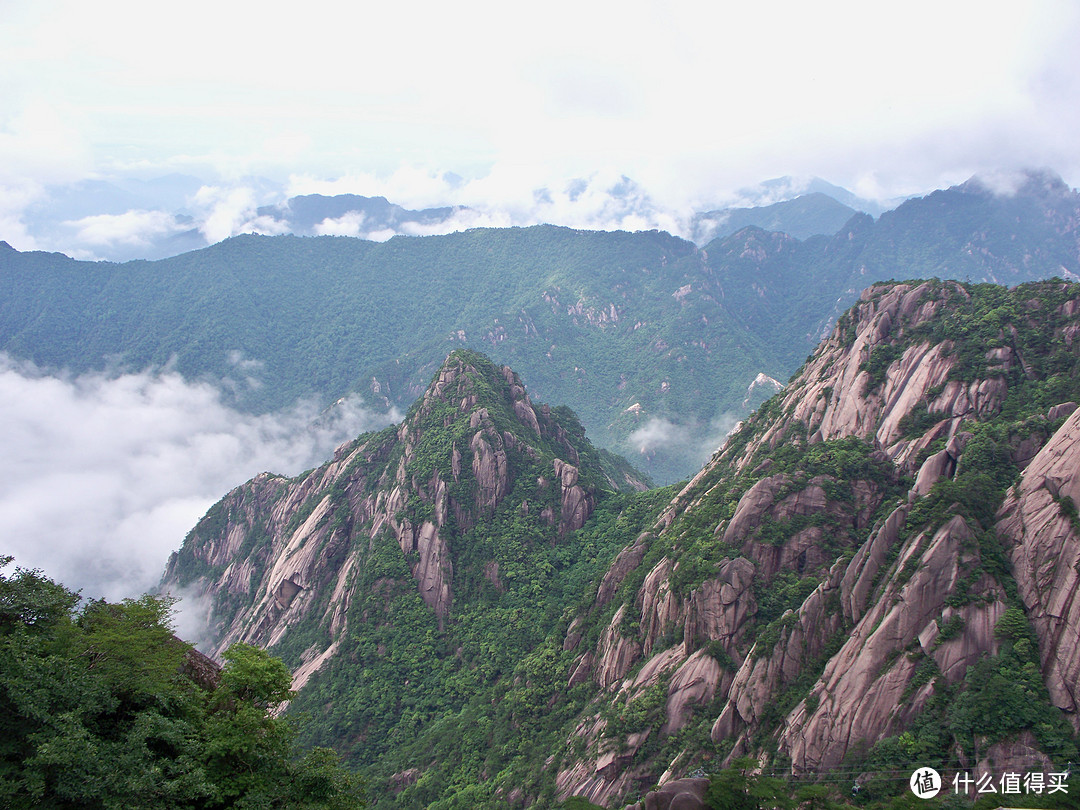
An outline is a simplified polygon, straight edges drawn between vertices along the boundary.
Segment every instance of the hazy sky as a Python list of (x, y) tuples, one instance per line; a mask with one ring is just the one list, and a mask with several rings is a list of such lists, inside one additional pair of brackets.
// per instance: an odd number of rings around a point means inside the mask
[[(689, 209), (725, 203), (738, 188), (781, 175), (819, 176), (878, 200), (943, 187), (980, 172), (1008, 172), (1026, 166), (1054, 168), (1074, 187), (1080, 178), (1080, 4), (1074, 0), (853, 2), (543, 2), (280, 3), (191, 0), (182, 4), (96, 0), (0, 0), (0, 238), (20, 249), (62, 250), (83, 258), (133, 254), (186, 228), (171, 213), (183, 207), (208, 242), (251, 229), (259, 206), (299, 192), (380, 194), (411, 208), (451, 203), (472, 206), (454, 222), (463, 227), (548, 221), (583, 227), (676, 228)], [(129, 596), (155, 583), (165, 559), (209, 503), (263, 468), (290, 473), (325, 458), (334, 443), (374, 422), (363, 410), (312, 432), (309, 408), (258, 418), (229, 410), (216, 389), (159, 371), (121, 377), (50, 375), (0, 356), (0, 527), (4, 550), (93, 595)], [(89, 180), (151, 179), (173, 173), (193, 176), (169, 207), (79, 211), (65, 190)], [(672, 440), (673, 426), (655, 424), (642, 440)], [(346, 233), (358, 223), (336, 221), (328, 232)], [(638, 184), (628, 196), (623, 174)]]
[(457, 196), (525, 204), (536, 187), (591, 173), (626, 174), (671, 206), (718, 198), (731, 189), (775, 176), (816, 174), (870, 197), (914, 193), (960, 181), (976, 171), (1049, 165), (1075, 186), (1080, 178), (1080, 5), (1073, 0), (852, 2), (589, 2), (557, 0), (527, 5), (502, 2), (282, 3), (191, 0), (181, 5), (113, 0), (8, 0), (0, 5), (0, 203), (10, 214), (42, 184), (136, 172), (148, 177), (173, 170), (228, 181), (255, 174), (293, 183), (293, 188), (387, 193), (409, 205), (445, 202), (455, 194), (440, 178), (450, 171), (470, 181)]

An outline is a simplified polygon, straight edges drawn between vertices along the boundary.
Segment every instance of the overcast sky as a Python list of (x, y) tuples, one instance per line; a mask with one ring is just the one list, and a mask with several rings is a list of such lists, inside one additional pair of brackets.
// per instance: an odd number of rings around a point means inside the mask
[[(197, 179), (170, 204), (185, 209), (209, 242), (251, 228), (257, 206), (300, 192), (381, 194), (410, 208), (455, 203), (473, 207), (455, 220), (461, 226), (553, 221), (569, 225), (677, 228), (680, 212), (729, 202), (739, 188), (781, 175), (820, 176), (870, 198), (885, 199), (948, 186), (981, 171), (1007, 173), (1026, 166), (1055, 168), (1072, 187), (1080, 183), (1080, 6), (1075, 0), (850, 2), (567, 2), (282, 3), (193, 0), (180, 4), (102, 0), (1, 0), (0, 10), (0, 237), (21, 250), (43, 248), (91, 259), (139, 248), (178, 232), (178, 220), (153, 206), (102, 213), (72, 209), (62, 189), (87, 180), (151, 179), (176, 172)], [(121, 377), (53, 375), (0, 357), (0, 523), (6, 550), (93, 595), (133, 595), (156, 582), (165, 558), (210, 503), (260, 469), (294, 472), (325, 457), (332, 445), (374, 422), (363, 410), (312, 433), (309, 408), (257, 419), (228, 409), (214, 388), (155, 371)], [(625, 174), (636, 183), (632, 205), (609, 194)], [(51, 215), (58, 225), (48, 232), (30, 225)], [(584, 194), (566, 184), (581, 176), (591, 181)], [(328, 232), (348, 233), (357, 223), (336, 221)], [(670, 439), (671, 427), (658, 424), (655, 437)]]
[[(181, 5), (113, 0), (8, 0), (0, 5), (0, 205), (13, 231), (19, 207), (45, 184), (132, 173), (148, 177), (176, 170), (226, 184), (254, 174), (305, 189), (384, 193), (405, 204), (498, 201), (524, 206), (536, 187), (594, 173), (629, 176), (667, 206), (713, 202), (739, 186), (782, 175), (818, 175), (872, 198), (916, 193), (964, 180), (974, 172), (1034, 165), (1055, 168), (1074, 187), (1080, 178), (1080, 5), (1072, 0), (1030, 0), (1024, 3), (966, 0), (731, 2), (480, 2), (334, 3), (316, 0), (302, 4), (192, 0)], [(442, 178), (448, 171), (467, 181), (453, 189)]]

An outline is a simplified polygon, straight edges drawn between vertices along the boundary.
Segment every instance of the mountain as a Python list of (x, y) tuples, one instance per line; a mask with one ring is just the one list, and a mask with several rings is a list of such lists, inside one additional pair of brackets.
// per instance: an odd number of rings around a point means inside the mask
[[(205, 250), (161, 261), (119, 265), (77, 262), (57, 254), (21, 253), (0, 245), (0, 349), (43, 365), (82, 370), (101, 367), (107, 358), (138, 369), (172, 362), (185, 376), (231, 379), (239, 407), (272, 410), (313, 395), (326, 403), (358, 390), (375, 406), (408, 408), (449, 350), (459, 346), (489, 351), (497, 360), (522, 369), (532, 391), (545, 399), (564, 402), (578, 412), (598, 443), (613, 450), (634, 452), (656, 479), (675, 480), (697, 468), (720, 441), (705, 447), (693, 437), (740, 403), (755, 375), (786, 376), (786, 369), (771, 362), (763, 343), (738, 324), (710, 293), (709, 270), (692, 244), (663, 233), (587, 232), (542, 225), (526, 229), (477, 230), (437, 237), (396, 238), (382, 244), (340, 237), (237, 237)], [(629, 437), (655, 420), (678, 427), (689, 435), (671, 449), (652, 441), (642, 457)]]
[(1080, 196), (1051, 172), (1026, 172), (1009, 191), (995, 190), (976, 178), (955, 187), (906, 202), (875, 220), (864, 214), (855, 214), (835, 235), (813, 237), (801, 242), (787, 235), (749, 228), (704, 246), (703, 253), (722, 287), (718, 296), (756, 336), (783, 336), (772, 345), (785, 353), (781, 360), (793, 370), (869, 283), (899, 278), (948, 278), (1010, 285), (1054, 276), (1080, 281)]
[(1080, 408), (1080, 285), (1053, 281), (1015, 287), (917, 280), (870, 286), (785, 387), (747, 420), (684, 488), (618, 495), (567, 411), (534, 406), (515, 374), (471, 353), (453, 352), (401, 426), (345, 444), (327, 465), (293, 481), (263, 475), (230, 493), (196, 526), (166, 572), (165, 585), (209, 598), (211, 648), (239, 638), (269, 645), (289, 663), (301, 688), (292, 708), (310, 714), (307, 742), (334, 745), (366, 773), (376, 807), (548, 806), (574, 795), (617, 808), (661, 782), (752, 756), (769, 772), (848, 788), (856, 778), (872, 801), (899, 795), (915, 765), (951, 772), (1060, 771), (1077, 756), (1080, 601)]
[(757, 411), (663, 512), (655, 526), (618, 554), (594, 592), (593, 604), (570, 621), (568, 679), (593, 684), (595, 698), (570, 731), (556, 780), (559, 795), (582, 795), (606, 806), (701, 765), (714, 769), (746, 753), (802, 779), (857, 778), (872, 799), (894, 794), (888, 773), (928, 764), (942, 772), (1058, 769), (1076, 753), (1077, 709), (1076, 679), (1080, 535), (1072, 500), (1080, 493), (1080, 340), (1080, 286), (1055, 282), (1005, 289), (945, 281), (872, 286), (780, 394)]
[(538, 398), (565, 403), (577, 412), (597, 444), (630, 457), (661, 484), (692, 475), (720, 443), (728, 428), (757, 403), (747, 400), (747, 389), (759, 374), (786, 380), (867, 284), (892, 278), (948, 277), (1010, 284), (1053, 276), (1080, 277), (1080, 197), (1054, 175), (1030, 172), (1005, 192), (977, 181), (907, 202), (876, 220), (857, 213), (836, 234), (800, 239), (751, 226), (701, 247), (661, 232), (596, 232), (553, 227), (479, 229), (436, 237), (394, 238), (382, 244), (342, 237), (243, 236), (167, 260), (120, 264), (77, 262), (59, 254), (21, 253), (0, 244), (0, 350), (45, 366), (84, 370), (123, 365), (139, 369), (171, 363), (188, 377), (225, 380), (241, 408), (273, 411), (306, 396), (328, 403), (357, 390), (373, 404), (408, 408), (449, 350), (458, 346), (482, 350), (519, 371)]
[[(405, 748), (415, 745), (422, 730), (465, 722), (478, 712), (488, 714), (525, 660), (549, 677), (552, 632), (617, 548), (634, 537), (660, 500), (651, 492), (634, 499), (615, 490), (644, 488), (627, 464), (612, 476), (568, 409), (534, 405), (515, 373), (472, 351), (455, 350), (400, 425), (341, 446), (330, 462), (293, 480), (265, 473), (231, 492), (199, 522), (170, 561), (161, 587), (203, 604), (210, 610), (205, 646), (217, 655), (239, 640), (269, 647), (295, 670), (294, 688), (302, 688), (292, 707), (318, 718), (309, 735), (334, 741), (356, 763), (378, 762), (385, 782)], [(413, 798), (445, 792), (442, 783), (411, 785), (407, 774), (399, 779)], [(509, 752), (491, 752), (492, 761), (511, 761)], [(530, 708), (540, 723), (543, 706)]]
[(780, 202), (788, 201), (804, 195), (822, 194), (854, 210), (876, 217), (899, 204), (906, 198), (878, 201), (861, 197), (842, 187), (829, 182), (819, 177), (806, 177), (784, 176), (764, 181), (752, 186), (740, 189), (735, 196), (744, 203), (744, 207), (764, 207)]
[(730, 208), (696, 214), (693, 223), (693, 240), (700, 244), (735, 233), (745, 227), (754, 226), (764, 230), (782, 232), (801, 240), (817, 235), (832, 235), (841, 229), (857, 211), (820, 192), (814, 192), (788, 200), (758, 207), (744, 208)]
[(274, 224), (272, 230), (300, 235), (316, 235), (320, 234), (362, 236), (370, 238), (371, 234), (408, 232), (411, 226), (420, 229), (445, 222), (465, 208), (459, 207), (444, 207), (419, 210), (410, 210), (389, 202), (383, 197), (366, 197), (349, 194), (330, 196), (314, 194), (292, 197), (283, 204), (259, 207), (257, 216), (269, 218)]

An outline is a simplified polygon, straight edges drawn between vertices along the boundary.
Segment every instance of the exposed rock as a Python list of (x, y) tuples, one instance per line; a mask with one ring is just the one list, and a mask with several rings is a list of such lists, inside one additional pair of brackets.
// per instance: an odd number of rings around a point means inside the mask
[[(491, 514), (507, 492), (510, 485), (507, 459), (501, 438), (495, 431), (476, 432), (469, 444), (473, 454), (472, 471), (477, 484), (476, 506), (479, 514)], [(493, 438), (495, 445), (494, 450), (487, 438)], [(478, 414), (487, 412), (482, 410), (474, 413), (474, 417)], [(477, 420), (478, 426), (482, 420)]]
[(1069, 402), (1061, 403), (1051, 408), (1047, 414), (1048, 421), (1052, 422), (1069, 416), (1078, 408), (1077, 403), (1070, 401)]
[[(949, 341), (932, 345), (925, 342), (909, 346), (885, 369), (884, 382), (873, 386), (864, 365), (873, 353), (935, 316), (951, 297), (968, 298), (968, 293), (958, 283), (946, 282), (944, 294), (933, 294), (930, 281), (918, 285), (900, 284), (870, 287), (850, 314), (854, 335), (836, 329), (783, 392), (782, 410), (785, 415), (744, 448), (740, 462), (745, 465), (762, 445), (774, 448), (783, 440), (793, 422), (801, 422), (811, 442), (854, 436), (870, 441), (899, 463), (903, 472), (912, 471), (903, 464), (912, 462), (921, 448), (911, 448), (911, 441), (902, 437), (901, 422), (921, 402), (931, 414), (940, 415), (939, 425), (932, 428), (940, 434), (940, 423), (948, 421), (950, 434), (964, 416), (985, 417), (997, 412), (1008, 390), (1003, 374), (1017, 359), (1009, 350), (992, 353), (996, 369), (989, 378), (967, 382), (948, 379), (956, 361)], [(933, 401), (927, 401), (928, 392), (939, 390)]]
[(706, 807), (705, 796), (710, 783), (708, 778), (685, 778), (669, 782), (656, 791), (649, 791), (643, 800), (627, 806), (625, 810), (702, 810)]
[(673, 676), (669, 686), (666, 707), (667, 720), (661, 731), (662, 736), (673, 733), (684, 726), (694, 705), (703, 705), (709, 703), (715, 695), (722, 675), (722, 670), (718, 662), (703, 650), (699, 650), (682, 664)]
[[(830, 572), (829, 577), (806, 599), (797, 612), (787, 613), (778, 639), (771, 649), (760, 649), (755, 645), (735, 674), (728, 693), (728, 700), (711, 730), (712, 738), (717, 741), (735, 736), (745, 729), (755, 727), (770, 703), (780, 691), (795, 680), (806, 666), (824, 650), (826, 644), (842, 628), (842, 615), (833, 606), (838, 597), (843, 571), (842, 566), (836, 564)], [(730, 758), (740, 755), (733, 751)]]
[(595, 603), (597, 607), (601, 608), (609, 602), (627, 574), (637, 568), (642, 562), (646, 548), (647, 533), (637, 538), (634, 544), (623, 549), (616, 557), (605, 573), (598, 588)]
[(757, 611), (756, 601), (751, 587), (754, 575), (754, 566), (748, 559), (740, 558), (723, 562), (717, 577), (706, 581), (691, 593), (685, 610), (684, 641), (688, 650), (708, 641), (721, 641), (729, 656), (738, 657), (738, 649), (743, 639), (746, 623)]
[(786, 474), (763, 478), (755, 483), (740, 499), (735, 512), (724, 531), (723, 543), (733, 545), (740, 545), (760, 524), (762, 517), (773, 504), (777, 495), (781, 490), (790, 485), (791, 481)]
[(578, 483), (579, 469), (576, 467), (557, 458), (553, 461), (555, 473), (561, 484), (561, 506), (558, 535), (562, 536), (583, 526), (595, 507), (595, 501), (591, 493), (587, 493)]
[[(329, 639), (305, 651), (294, 674), (294, 688), (299, 688), (338, 651), (367, 554), (377, 542), (396, 541), (422, 599), (442, 625), (452, 607), (454, 570), (450, 542), (496, 511), (513, 487), (509, 449), (518, 458), (555, 466), (561, 514), (548, 513), (562, 535), (583, 525), (593, 510), (596, 496), (576, 465), (553, 457), (547, 443), (558, 445), (562, 458), (578, 459), (579, 435), (568, 433), (546, 407), (536, 411), (519, 379), (509, 368), (478, 370), (483, 358), (453, 352), (405, 420), (391, 433), (369, 434), (339, 447), (331, 461), (295, 480), (263, 473), (227, 495), (193, 531), (185, 543), (183, 560), (176, 554), (163, 579), (163, 590), (183, 588), (211, 601), (226, 592), (233, 609), (207, 632), (216, 656), (237, 640), (273, 648), (296, 625), (326, 629)], [(499, 590), (503, 587), (496, 562), (490, 560), (481, 573)], [(430, 432), (455, 428), (453, 441), (431, 440)], [(505, 384), (504, 394), (492, 398), (490, 388)], [(590, 662), (579, 673), (591, 672)], [(475, 384), (486, 375), (486, 385)]]
[(686, 654), (680, 645), (669, 648), (651, 657), (633, 679), (626, 679), (620, 687), (620, 692), (628, 693), (628, 700), (632, 700), (648, 687), (656, 683), (662, 674), (681, 664), (686, 658)]
[(1076, 653), (1080, 648), (1080, 540), (1076, 527), (1062, 508), (1065, 498), (1080, 502), (1080, 411), (1075, 410), (1025, 469), (1018, 487), (1012, 488), (998, 513), (997, 533), (1011, 545), (1011, 561), (1020, 596), (1038, 637), (1042, 672), (1053, 703), (1064, 711), (1075, 729), (1080, 730), (1080, 658)]
[(592, 676), (594, 665), (594, 657), (592, 653), (587, 651), (580, 657), (575, 662), (571, 669), (568, 681), (568, 688), (587, 682)]
[(597, 675), (598, 683), (602, 689), (606, 689), (621, 681), (640, 654), (641, 646), (636, 640), (624, 637), (619, 630), (627, 607), (623, 605), (616, 612), (601, 639)]
[(881, 526), (866, 543), (861, 546), (845, 570), (841, 586), (841, 603), (845, 618), (854, 623), (860, 620), (866, 608), (871, 588), (891, 548), (898, 540), (900, 531), (903, 527), (909, 511), (909, 506), (900, 506), (889, 515)]
[[(179, 669), (182, 674), (201, 687), (209, 691), (216, 689), (220, 681), (221, 668), (215, 661), (192, 647), (186, 650)], [(176, 643), (183, 644), (184, 642), (174, 636)]]
[(1056, 771), (1055, 765), (1046, 754), (1042, 752), (1037, 741), (1031, 731), (1025, 730), (1007, 739), (993, 744), (986, 751), (984, 756), (975, 766), (974, 773), (991, 773), (1000, 772), (1005, 764), (1010, 771), (1021, 773), (1032, 771), (1046, 773)]
[(953, 517), (932, 536), (918, 535), (905, 543), (893, 570), (905, 576), (894, 576), (871, 609), (863, 616), (840, 651), (832, 657), (811, 693), (818, 701), (813, 711), (803, 702), (790, 714), (780, 737), (781, 750), (789, 752), (795, 773), (816, 772), (836, 767), (851, 747), (859, 743), (869, 746), (903, 728), (922, 708), (932, 689), (931, 683), (901, 701), (919, 663), (904, 652), (914, 643), (949, 669), (945, 676), (958, 680), (969, 665), (985, 654), (997, 653), (991, 629), (1004, 608), (1004, 595), (990, 577), (984, 576), (972, 589), (973, 594), (987, 597), (972, 604), (960, 638), (935, 650), (936, 633), (931, 628), (944, 613), (948, 596), (954, 592), (962, 572), (975, 562), (965, 549), (972, 547), (974, 536), (962, 517)]
[(401, 792), (406, 788), (416, 783), (419, 779), (421, 772), (416, 768), (411, 768), (392, 775), (390, 781), (390, 792), (396, 795)]
[(934, 484), (944, 478), (951, 478), (956, 472), (958, 463), (964, 447), (972, 435), (967, 433), (961, 433), (952, 437), (945, 448), (937, 453), (930, 456), (922, 465), (917, 476), (915, 484), (911, 491), (911, 497), (923, 497), (929, 493)]
[(673, 630), (678, 618), (678, 602), (670, 589), (669, 578), (672, 568), (672, 561), (665, 557), (648, 573), (639, 591), (640, 609), (640, 624), (642, 637), (643, 655), (649, 656), (658, 640), (663, 634)]

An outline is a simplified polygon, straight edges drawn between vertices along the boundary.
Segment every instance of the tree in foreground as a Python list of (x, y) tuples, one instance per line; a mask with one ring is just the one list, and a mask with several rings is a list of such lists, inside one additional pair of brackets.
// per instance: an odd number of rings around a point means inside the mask
[[(9, 577), (0, 572), (0, 807), (177, 809), (284, 808), (347, 810), (364, 806), (358, 778), (343, 769), (333, 751), (318, 748), (300, 757), (291, 720), (276, 713), (291, 696), (288, 668), (264, 651), (244, 644), (229, 648), (225, 667), (211, 680), (193, 677), (187, 664), (195, 653), (173, 635), (170, 623), (172, 599), (147, 596), (114, 604), (101, 601), (80, 602), (80, 597), (35, 571), (18, 569)], [(13, 560), (0, 556), (0, 570)]]

